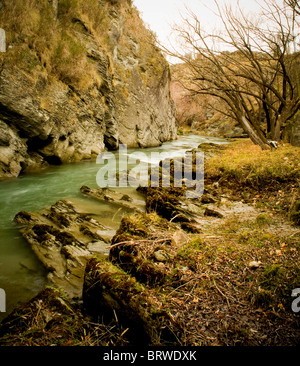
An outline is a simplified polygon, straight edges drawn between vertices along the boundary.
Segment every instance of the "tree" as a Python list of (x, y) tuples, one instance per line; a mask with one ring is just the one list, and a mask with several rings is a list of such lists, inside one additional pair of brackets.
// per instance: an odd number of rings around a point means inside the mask
[(298, 1), (296, 0), (284, 0), (284, 3), (289, 6), (289, 7), (293, 9), (294, 12), (298, 15), (300, 15), (300, 5)]
[[(236, 10), (229, 6), (222, 7), (214, 0), (217, 12), (225, 31), (208, 33), (203, 29), (196, 15), (190, 11), (184, 21), (184, 26), (174, 28), (184, 45), (184, 53), (172, 50), (165, 50), (170, 56), (175, 56), (187, 66), (187, 81), (184, 86), (194, 94), (210, 95), (222, 100), (224, 107), (221, 112), (236, 120), (248, 134), (252, 141), (263, 149), (268, 149), (269, 140), (279, 141), (284, 128), (293, 118), (300, 107), (300, 101), (296, 81), (292, 76), (299, 53), (291, 53), (290, 47), (296, 37), (293, 19), (293, 9), (289, 7), (280, 7), (273, 0), (264, 0), (259, 17), (254, 19), (246, 15), (237, 4)], [(191, 52), (194, 57), (187, 57)]]
[[(293, 34), (296, 26), (300, 26), (296, 18), (300, 16), (300, 5), (298, 2), (298, 0), (284, 0), (284, 4), (288, 6), (291, 10), (292, 8), (293, 17), (292, 15), (293, 27)], [(296, 44), (296, 38), (294, 41), (294, 51), (296, 52), (297, 45)]]

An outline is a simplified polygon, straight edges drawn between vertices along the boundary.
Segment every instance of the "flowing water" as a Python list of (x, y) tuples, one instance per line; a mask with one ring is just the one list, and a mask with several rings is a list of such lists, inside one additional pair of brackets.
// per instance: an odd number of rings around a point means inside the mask
[[(117, 212), (108, 204), (102, 204), (92, 199), (83, 196), (78, 189), (84, 185), (97, 189), (96, 176), (100, 168), (95, 161), (86, 161), (81, 163), (52, 166), (38, 173), (23, 175), (16, 179), (0, 182), (0, 287), (6, 291), (6, 313), (0, 313), (0, 320), (4, 318), (10, 311), (20, 303), (29, 300), (46, 284), (46, 272), (32, 251), (29, 245), (21, 236), (16, 225), (13, 220), (15, 215), (20, 211), (35, 211), (51, 205), (61, 199), (68, 198), (81, 208), (94, 213), (101, 219), (103, 224), (117, 228), (123, 213)], [(139, 151), (148, 156), (153, 152), (167, 152), (169, 157), (183, 156), (188, 149), (195, 148), (202, 142), (227, 143), (224, 139), (194, 135), (180, 136), (177, 140), (165, 143), (160, 147), (141, 149), (128, 149), (127, 154)], [(142, 200), (141, 196), (133, 188), (129, 187), (121, 190)], [(117, 161), (119, 152), (114, 152)]]

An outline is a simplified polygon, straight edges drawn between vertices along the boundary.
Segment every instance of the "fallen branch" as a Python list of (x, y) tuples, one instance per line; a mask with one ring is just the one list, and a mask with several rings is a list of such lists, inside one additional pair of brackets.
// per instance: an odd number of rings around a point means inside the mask
[(226, 301), (227, 301), (228, 307), (230, 307), (230, 303), (227, 296), (220, 290), (216, 283), (214, 279), (213, 278), (213, 282), (218, 292), (224, 297), (225, 297)]
[(127, 328), (133, 329), (138, 339), (144, 339), (154, 345), (159, 345), (161, 340), (162, 332), (167, 322), (171, 320), (167, 313), (161, 308), (160, 303), (156, 303), (154, 298), (145, 287), (135, 281), (135, 279), (107, 261), (99, 261), (92, 259), (87, 263), (83, 293), (83, 297), (84, 305), (89, 312), (95, 315), (102, 315), (109, 314), (122, 324)]
[(114, 244), (110, 246), (110, 249), (116, 247), (120, 245), (126, 244), (127, 245), (138, 245), (142, 243), (143, 242), (150, 242), (154, 244), (171, 240), (171, 238), (166, 238), (162, 239), (154, 240), (149, 239), (139, 240), (134, 240), (124, 241)]

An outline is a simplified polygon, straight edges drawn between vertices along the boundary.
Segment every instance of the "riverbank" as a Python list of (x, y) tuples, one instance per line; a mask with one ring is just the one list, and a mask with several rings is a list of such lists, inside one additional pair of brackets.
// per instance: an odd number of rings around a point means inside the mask
[(43, 291), (34, 299), (14, 311), (3, 323), (0, 329), (1, 345), (135, 345), (139, 344), (170, 345), (299, 345), (299, 316), (291, 310), (291, 291), (300, 286), (299, 249), (299, 188), (300, 170), (299, 149), (288, 145), (282, 146), (276, 151), (264, 152), (247, 140), (232, 142), (228, 147), (219, 148), (213, 145), (201, 146), (209, 154), (216, 155), (205, 162), (205, 191), (201, 198), (186, 200), (184, 189), (150, 189), (145, 191), (146, 211), (125, 216), (111, 241), (109, 257), (105, 259), (94, 256), (87, 261), (84, 275), (83, 298), (74, 302), (61, 292), (51, 288)]
[[(20, 210), (28, 212), (38, 212), (46, 207), (50, 207), (60, 200), (67, 199), (72, 201), (78, 209), (88, 213), (93, 213), (97, 218), (99, 222), (116, 230), (120, 223), (123, 212), (121, 211), (116, 214), (115, 209), (107, 202), (102, 204), (81, 193), (79, 188), (85, 185), (91, 188), (98, 188), (96, 178), (101, 166), (92, 160), (82, 162), (52, 166), (40, 172), (24, 174), (16, 179), (11, 179), (0, 183), (0, 254), (1, 258), (0, 269), (1, 274), (0, 281), (0, 287), (6, 291), (7, 306), (5, 311), (10, 312), (17, 306), (29, 300), (39, 292), (46, 285), (46, 275), (45, 270), (28, 244), (19, 232), (18, 227), (14, 221), (14, 217)], [(186, 136), (179, 136), (176, 140), (167, 142), (156, 148), (128, 149), (126, 155), (143, 152), (150, 159), (152, 152), (166, 153), (173, 156), (183, 156), (188, 149), (195, 148), (201, 143), (227, 143), (227, 140), (201, 136), (190, 135)], [(144, 199), (133, 187), (118, 188), (118, 192), (129, 195), (134, 199)], [(109, 152), (115, 156), (118, 162), (118, 151)], [(0, 313), (0, 322), (4, 317), (6, 313)]]

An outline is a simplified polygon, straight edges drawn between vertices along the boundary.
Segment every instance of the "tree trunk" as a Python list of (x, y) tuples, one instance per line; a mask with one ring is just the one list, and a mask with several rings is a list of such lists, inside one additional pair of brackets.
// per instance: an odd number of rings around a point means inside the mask
[(277, 122), (275, 123), (274, 130), (272, 136), (272, 140), (277, 141), (281, 140), (280, 139), (280, 135), (282, 122), (281, 114), (278, 118)]
[(253, 143), (260, 146), (263, 150), (268, 150), (269, 148), (269, 147), (266, 141), (264, 141), (248, 122), (245, 117), (246, 116), (241, 116), (240, 118), (240, 122), (244, 130), (249, 136)]

